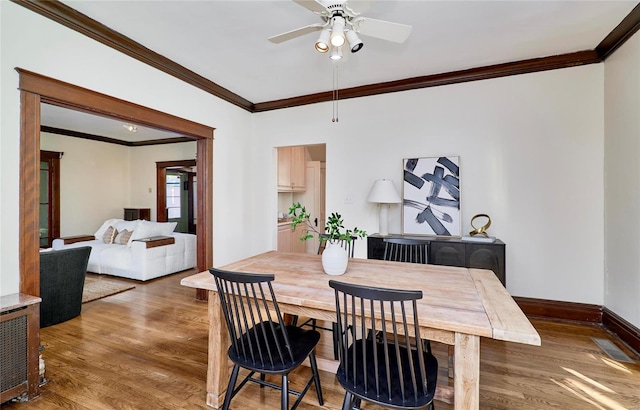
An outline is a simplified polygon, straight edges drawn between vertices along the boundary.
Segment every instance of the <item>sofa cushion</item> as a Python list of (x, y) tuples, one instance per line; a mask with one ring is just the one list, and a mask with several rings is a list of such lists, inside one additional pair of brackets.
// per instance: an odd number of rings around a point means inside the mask
[(120, 220), (113, 226), (120, 232), (124, 230), (135, 231), (135, 230), (140, 222), (140, 220), (134, 220), (126, 221), (124, 220)]
[(129, 230), (123, 229), (125, 230), (120, 231), (114, 241), (114, 243), (123, 245), (127, 245), (128, 244), (132, 234), (133, 234), (133, 230)]
[(102, 238), (103, 242), (107, 244), (112, 244), (118, 233), (117, 231), (113, 226), (109, 226), (105, 232), (103, 233)]
[(114, 226), (114, 228), (119, 221), (124, 221), (121, 219), (114, 218), (112, 219), (107, 219), (94, 234), (96, 240), (97, 239), (102, 240), (103, 236), (106, 231), (110, 226)]
[[(138, 229), (138, 226), (141, 221), (142, 220), (133, 220), (131, 221), (119, 220), (115, 226), (119, 233), (125, 230), (129, 231), (134, 232)], [(133, 234), (129, 236), (128, 240), (124, 243), (123, 244), (130, 246), (132, 239)], [(116, 243), (120, 244), (121, 243), (116, 241), (115, 243)]]
[(159, 224), (160, 236), (167, 236), (174, 232), (175, 229), (177, 225), (177, 222), (166, 222), (160, 223), (162, 222), (156, 222), (157, 226)]
[(152, 222), (144, 220), (140, 220), (129, 241), (128, 246), (131, 246), (131, 241), (144, 238), (148, 238), (158, 236), (167, 236), (171, 234), (174, 230), (177, 225), (177, 222), (168, 222), (164, 223), (158, 222)]

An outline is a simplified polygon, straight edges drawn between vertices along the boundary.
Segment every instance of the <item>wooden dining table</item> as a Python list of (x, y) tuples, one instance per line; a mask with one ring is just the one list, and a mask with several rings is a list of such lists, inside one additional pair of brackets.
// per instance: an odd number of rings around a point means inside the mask
[[(324, 273), (319, 255), (270, 251), (229, 264), (220, 268), (225, 270), (276, 275), (273, 285), (279, 307), (283, 313), (335, 322), (335, 291), (329, 287), (328, 281), (332, 279), (355, 284), (396, 289), (422, 290), (423, 298), (417, 302), (421, 337), (453, 346), (453, 392), (448, 396), (453, 398), (454, 410), (479, 409), (480, 347), (480, 338), (484, 337), (517, 343), (540, 345), (540, 338), (536, 330), (491, 270), (394, 262), (351, 258), (347, 270), (342, 276), (331, 276)], [(206, 404), (216, 408), (222, 405), (228, 381), (230, 365), (227, 354), (230, 343), (213, 277), (209, 272), (205, 271), (182, 279), (181, 284), (188, 287), (208, 290), (209, 339)], [(333, 362), (333, 358), (319, 358), (319, 368), (330, 368), (320, 364)], [(448, 387), (438, 385), (437, 391)]]

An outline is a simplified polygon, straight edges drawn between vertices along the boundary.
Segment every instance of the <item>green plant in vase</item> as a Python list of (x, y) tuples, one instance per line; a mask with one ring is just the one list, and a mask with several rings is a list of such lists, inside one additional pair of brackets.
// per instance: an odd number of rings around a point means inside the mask
[(325, 273), (331, 275), (342, 275), (346, 270), (348, 263), (349, 256), (347, 251), (349, 243), (354, 239), (366, 237), (366, 232), (356, 227), (353, 229), (345, 229), (341, 214), (334, 212), (330, 215), (326, 222), (324, 232), (320, 232), (317, 228), (310, 220), (310, 215), (305, 208), (298, 201), (289, 208), (289, 214), (292, 215), (291, 223), (291, 227), (294, 231), (299, 224), (304, 224), (305, 228), (305, 234), (299, 238), (303, 241), (313, 238), (316, 233), (320, 241), (326, 241), (327, 245), (322, 253), (322, 265)]
[(354, 227), (353, 229), (345, 229), (343, 220), (341, 215), (335, 212), (332, 213), (327, 220), (324, 232), (319, 231), (310, 220), (310, 216), (305, 207), (298, 202), (294, 202), (289, 209), (289, 214), (292, 215), (291, 223), (291, 227), (294, 231), (298, 225), (303, 224), (305, 227), (305, 234), (299, 238), (303, 241), (313, 238), (314, 234), (318, 235), (320, 241), (340, 242), (341, 241), (351, 242), (354, 238), (365, 238), (367, 235), (366, 231)]

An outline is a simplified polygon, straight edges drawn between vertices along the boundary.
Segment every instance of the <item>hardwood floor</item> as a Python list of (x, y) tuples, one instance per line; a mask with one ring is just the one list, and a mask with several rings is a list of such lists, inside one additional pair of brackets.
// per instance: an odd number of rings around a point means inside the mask
[[(48, 382), (41, 390), (41, 396), (27, 403), (4, 403), (1, 408), (8, 410), (60, 409), (205, 409), (208, 319), (206, 303), (195, 300), (195, 290), (179, 286), (179, 280), (193, 271), (171, 275), (147, 283), (135, 282), (136, 289), (84, 304), (81, 316), (61, 324), (42, 329), (41, 338)], [(541, 347), (481, 339), (480, 409), (630, 409), (640, 410), (640, 359), (600, 327), (537, 320), (531, 320), (543, 339)], [(232, 409), (279, 409), (279, 392), (250, 383), (232, 400)], [(344, 392), (331, 373), (321, 372), (325, 405), (321, 408), (340, 409)], [(607, 338), (613, 341), (637, 362), (629, 364), (612, 360), (592, 341), (592, 337)], [(450, 383), (446, 376), (446, 348), (437, 344), (434, 349), (439, 359), (441, 369), (439, 382)], [(304, 367), (291, 376), (291, 388), (298, 389), (310, 370)], [(299, 408), (304, 409), (319, 408), (313, 387)], [(437, 410), (452, 409), (450, 404), (435, 402)], [(370, 404), (363, 404), (363, 409), (380, 409)], [(331, 346), (326, 342), (321, 348), (327, 351)]]

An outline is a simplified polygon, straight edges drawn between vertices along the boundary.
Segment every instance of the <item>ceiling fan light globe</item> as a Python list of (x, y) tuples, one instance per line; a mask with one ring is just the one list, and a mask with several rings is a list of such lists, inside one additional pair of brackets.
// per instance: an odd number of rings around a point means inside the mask
[(341, 47), (345, 42), (345, 37), (344, 33), (345, 25), (345, 21), (343, 17), (338, 16), (333, 18), (332, 24), (331, 37), (331, 44), (335, 47)]
[(331, 31), (327, 29), (321, 31), (321, 33), (318, 39), (315, 44), (315, 46), (316, 50), (322, 53), (327, 53), (325, 52), (329, 51), (330, 46), (329, 48), (330, 37)]
[(347, 41), (348, 41), (351, 52), (354, 53), (358, 51), (362, 48), (364, 44), (353, 30), (348, 30), (346, 33)]
[(340, 47), (345, 44), (345, 40), (344, 36), (340, 35), (333, 35), (331, 39), (331, 44), (335, 47)]
[(325, 53), (329, 50), (329, 45), (325, 43), (320, 42), (316, 42), (315, 47), (318, 52)]

